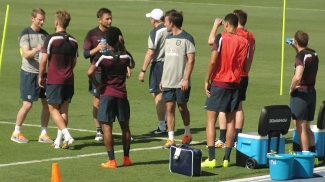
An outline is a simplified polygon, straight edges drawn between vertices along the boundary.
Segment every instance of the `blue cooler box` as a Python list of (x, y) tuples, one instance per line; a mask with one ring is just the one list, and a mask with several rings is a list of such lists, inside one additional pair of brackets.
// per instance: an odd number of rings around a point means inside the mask
[[(249, 133), (239, 133), (236, 148), (236, 165), (252, 169), (262, 167), (266, 167), (268, 159), (267, 160), (268, 146), (268, 136), (263, 137), (258, 134), (257, 132), (253, 132)], [(270, 143), (270, 150), (276, 151), (279, 155), (285, 153), (285, 137), (284, 135), (280, 135), (280, 141), (278, 145), (278, 138), (276, 137), (272, 137)]]
[[(315, 137), (316, 151), (316, 157), (318, 157), (320, 159), (324, 159), (325, 151), (324, 147), (325, 145), (325, 132), (324, 128), (323, 130), (318, 129), (316, 125), (311, 125), (311, 129), (313, 132)], [(299, 143), (298, 136), (296, 129), (294, 129), (292, 140), (293, 140), (293, 151), (301, 151), (301, 148)]]

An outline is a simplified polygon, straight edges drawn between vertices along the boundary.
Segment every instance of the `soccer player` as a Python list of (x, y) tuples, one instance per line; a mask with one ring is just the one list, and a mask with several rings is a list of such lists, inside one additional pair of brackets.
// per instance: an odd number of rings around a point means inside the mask
[[(124, 51), (118, 49), (120, 30), (115, 27), (110, 27), (106, 33), (106, 38), (108, 45), (108, 52), (101, 54), (97, 54), (92, 63), (88, 71), (88, 76), (90, 80), (100, 92), (100, 102), (97, 119), (102, 124), (104, 132), (104, 141), (109, 159), (106, 163), (100, 164), (104, 168), (117, 168), (114, 152), (114, 141), (112, 133), (113, 123), (117, 116), (122, 132), (122, 139), (124, 155), (123, 160), (123, 166), (129, 166), (133, 165), (129, 158), (131, 135), (129, 126), (130, 112), (130, 106), (127, 98), (126, 83), (125, 85), (126, 77), (127, 67), (133, 68), (135, 64), (131, 57)], [(101, 69), (101, 82), (98, 82), (95, 76), (95, 72), (100, 67)]]
[[(315, 142), (314, 135), (310, 127), (310, 123), (314, 120), (315, 109), (316, 105), (316, 91), (315, 89), (316, 77), (318, 70), (318, 65), (319, 61), (318, 56), (315, 50), (308, 48), (308, 44), (309, 38), (308, 34), (302, 31), (296, 31), (294, 38), (294, 44), (292, 45), (295, 49), (297, 53), (295, 60), (295, 70), (294, 75), (292, 79), (289, 91), (290, 99), (290, 106), (292, 113), (292, 118), (295, 124), (298, 136), (299, 141), (302, 151), (308, 151), (315, 152)], [(318, 165), (318, 160), (319, 159), (315, 158), (315, 164)]]
[[(239, 94), (240, 101), (238, 109), (236, 113), (235, 128), (234, 146), (236, 147), (237, 140), (238, 136), (238, 133), (241, 133), (244, 123), (244, 114), (242, 102), (246, 100), (246, 93), (248, 85), (248, 79), (249, 81), (248, 74), (252, 63), (255, 50), (255, 39), (253, 34), (245, 28), (245, 26), (247, 19), (247, 13), (242, 10), (234, 10), (233, 12), (238, 18), (238, 26), (236, 29), (236, 33), (241, 36), (242, 36), (248, 40), (250, 48), (249, 57), (249, 61), (247, 67), (248, 71), (246, 72), (242, 72), (241, 76), (241, 80), (240, 84), (241, 86)], [(223, 148), (225, 147), (226, 123), (225, 113), (220, 113), (218, 119), (219, 119), (220, 131), (220, 135), (219, 140), (216, 141), (215, 146), (218, 148)], [(214, 43), (208, 42), (212, 44)]]
[(171, 34), (166, 37), (165, 48), (165, 59), (161, 84), (163, 100), (165, 101), (167, 114), (168, 139), (163, 148), (169, 148), (176, 145), (174, 138), (175, 118), (175, 114), (176, 102), (181, 115), (185, 130), (184, 135), (181, 143), (189, 145), (192, 140), (192, 136), (190, 132), (190, 113), (187, 106), (187, 101), (188, 103), (191, 87), (191, 74), (194, 66), (195, 58), (195, 53), (196, 51), (193, 37), (188, 33), (181, 29), (183, 22), (183, 17), (182, 12), (178, 12), (175, 10), (171, 10), (165, 13), (165, 26)]
[[(214, 143), (216, 134), (215, 127), (216, 120), (220, 112), (224, 112), (226, 115), (227, 128), (226, 139), (227, 140), (225, 154), (223, 160), (223, 167), (229, 167), (230, 155), (232, 148), (234, 133), (236, 112), (238, 109), (239, 101), (239, 94), (241, 74), (243, 70), (246, 71), (246, 65), (249, 48), (248, 41), (244, 38), (236, 34), (236, 29), (238, 25), (238, 17), (234, 14), (230, 13), (224, 19), (224, 32), (217, 35), (213, 44), (211, 55), (206, 74), (205, 81), (205, 90), (207, 97), (205, 107), (207, 111), (206, 130), (206, 134), (209, 158), (201, 163), (201, 167), (208, 168), (212, 168), (216, 167), (215, 151), (215, 147)], [(221, 19), (216, 23), (218, 28), (221, 24)]]
[(74, 75), (73, 70), (76, 64), (78, 53), (78, 44), (75, 38), (70, 35), (65, 31), (68, 26), (72, 16), (66, 11), (61, 9), (56, 12), (54, 25), (55, 27), (55, 33), (48, 36), (45, 41), (42, 50), (43, 55), (39, 67), (39, 81), (38, 83), (40, 87), (44, 88), (44, 81), (41, 75), (45, 72), (47, 63), (48, 61), (48, 76), (46, 82), (46, 96), (50, 113), (54, 122), (58, 127), (58, 131), (56, 140), (51, 146), (55, 148), (60, 148), (62, 137), (65, 137), (61, 148), (66, 149), (72, 144), (74, 140), (71, 136), (67, 128), (68, 122), (68, 116), (69, 104), (71, 101), (74, 94)]
[[(86, 59), (90, 58), (90, 62), (91, 64), (93, 60), (96, 55), (107, 48), (105, 43), (98, 41), (103, 38), (106, 39), (106, 34), (107, 30), (111, 27), (112, 21), (112, 11), (106, 8), (102, 8), (98, 10), (97, 15), (97, 19), (100, 25), (94, 28), (89, 31), (88, 32), (85, 38), (83, 46), (84, 52), (83, 50), (84, 58)], [(94, 139), (98, 141), (103, 140), (103, 133), (102, 128), (100, 124), (97, 119), (98, 108), (99, 104), (99, 98), (100, 94), (99, 92), (93, 84), (89, 81), (89, 91), (93, 96), (93, 111), (92, 111), (94, 123), (95, 123), (97, 133)], [(101, 73), (101, 69), (99, 68), (95, 71), (95, 76), (98, 82), (100, 82)], [(119, 38), (122, 43), (124, 41), (122, 35), (121, 30), (119, 33)], [(124, 50), (125, 49), (124, 44), (120, 44), (120, 49)], [(129, 73), (128, 71), (129, 75), (130, 77), (130, 71)]]
[(139, 81), (144, 82), (144, 76), (148, 66), (150, 62), (151, 63), (149, 79), (149, 91), (154, 99), (155, 100), (157, 116), (158, 116), (158, 128), (149, 133), (154, 134), (158, 134), (167, 133), (167, 127), (165, 118), (166, 110), (166, 105), (162, 98), (162, 93), (159, 87), (160, 82), (162, 74), (165, 55), (165, 40), (168, 33), (166, 28), (164, 25), (164, 12), (160, 9), (155, 9), (145, 15), (148, 18), (150, 18), (150, 22), (154, 28), (150, 33), (148, 40), (148, 49), (144, 59), (144, 62), (141, 71), (139, 75)]
[[(41, 133), (39, 137), (38, 142), (53, 143), (52, 139), (47, 135), (47, 128), (49, 120), (50, 115), (46, 99), (45, 93), (45, 89), (38, 87), (39, 62), (41, 57), (41, 49), (46, 36), (48, 36), (48, 34), (42, 27), (45, 21), (45, 13), (43, 9), (39, 8), (34, 8), (31, 13), (31, 18), (32, 22), (31, 26), (27, 28), (22, 31), (19, 37), (19, 42), (21, 50), (22, 58), (22, 63), (20, 77), (20, 87), (21, 99), (23, 100), (23, 104), (19, 111), (17, 115), (15, 128), (11, 136), (11, 140), (18, 143), (27, 143), (30, 141), (25, 138), (21, 131), (21, 127), (24, 121), (34, 102), (41, 98), (42, 105), (41, 118)], [(45, 74), (40, 76), (47, 76)]]

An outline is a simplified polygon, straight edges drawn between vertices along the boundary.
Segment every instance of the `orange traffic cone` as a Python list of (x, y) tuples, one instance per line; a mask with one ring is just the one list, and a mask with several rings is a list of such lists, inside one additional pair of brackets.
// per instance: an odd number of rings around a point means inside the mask
[(58, 163), (53, 163), (52, 166), (52, 173), (51, 182), (61, 182), (60, 172), (59, 170)]

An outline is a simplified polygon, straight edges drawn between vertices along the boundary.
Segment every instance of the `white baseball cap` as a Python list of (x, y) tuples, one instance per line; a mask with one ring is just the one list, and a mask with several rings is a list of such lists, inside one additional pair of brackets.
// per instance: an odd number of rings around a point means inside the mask
[(152, 13), (146, 13), (146, 17), (148, 18), (152, 18), (156, 20), (160, 20), (164, 15), (164, 12), (160, 9), (154, 9), (150, 12)]

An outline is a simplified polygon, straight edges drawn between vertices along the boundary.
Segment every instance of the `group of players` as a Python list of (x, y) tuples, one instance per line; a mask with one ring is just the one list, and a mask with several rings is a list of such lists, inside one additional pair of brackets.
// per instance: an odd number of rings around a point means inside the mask
[[(68, 148), (74, 141), (67, 128), (68, 122), (68, 107), (74, 93), (74, 84), (73, 71), (78, 55), (78, 43), (66, 30), (71, 18), (69, 13), (64, 10), (57, 11), (55, 21), (55, 33), (50, 35), (41, 28), (45, 19), (45, 12), (39, 8), (35, 8), (31, 14), (32, 25), (23, 30), (19, 38), (22, 56), (21, 79), (20, 88), (23, 105), (17, 114), (16, 127), (10, 139), (21, 144), (29, 142), (22, 134), (20, 129), (24, 120), (34, 101), (41, 97), (43, 107), (41, 115), (41, 132), (38, 142), (52, 143), (53, 148)], [(202, 163), (201, 167), (213, 168), (217, 166), (215, 155), (215, 148), (226, 148), (222, 166), (229, 167), (231, 148), (236, 145), (238, 134), (242, 132), (244, 121), (244, 115), (242, 101), (246, 100), (246, 91), (248, 84), (248, 76), (251, 66), (255, 49), (255, 39), (252, 33), (245, 29), (247, 18), (247, 13), (241, 10), (237, 10), (226, 15), (224, 19), (216, 19), (208, 39), (208, 44), (212, 46), (211, 56), (207, 68), (204, 87), (207, 96), (205, 106), (207, 111), (206, 132), (208, 151), (208, 158)], [(158, 128), (150, 133), (155, 134), (168, 134), (168, 139), (162, 148), (169, 148), (176, 145), (174, 137), (176, 103), (181, 115), (185, 129), (182, 144), (190, 144), (192, 140), (192, 135), (190, 131), (190, 113), (187, 107), (191, 89), (191, 75), (194, 66), (196, 49), (193, 36), (181, 29), (183, 22), (183, 14), (173, 9), (164, 13), (161, 9), (154, 9), (149, 13), (145, 14), (154, 28), (150, 33), (148, 40), (148, 49), (138, 78), (142, 83), (150, 63), (149, 91), (154, 99), (158, 118)], [(83, 47), (83, 54), (86, 59), (90, 59), (91, 64), (88, 71), (89, 83), (89, 90), (93, 97), (93, 116), (97, 132), (95, 140), (103, 140), (110, 160), (100, 165), (105, 168), (117, 168), (114, 152), (114, 143), (112, 133), (112, 125), (117, 116), (122, 132), (122, 139), (124, 155), (123, 160), (123, 167), (133, 165), (129, 157), (131, 135), (129, 126), (130, 108), (125, 83), (135, 65), (133, 58), (124, 45), (124, 40), (120, 29), (112, 26), (112, 12), (106, 8), (102, 8), (96, 13), (99, 25), (87, 33)], [(292, 116), (296, 125), (302, 150), (315, 152), (315, 144), (309, 121), (313, 120), (316, 101), (315, 81), (318, 68), (318, 57), (314, 50), (308, 48), (308, 34), (299, 30), (295, 35), (293, 46), (297, 52), (295, 63), (295, 72), (290, 88)], [(50, 114), (58, 127), (57, 137), (54, 142), (47, 134), (47, 127)], [(215, 122), (218, 118), (220, 129), (220, 139), (216, 140)], [(224, 30), (217, 34), (218, 28), (223, 25)], [(98, 41), (105, 38), (106, 42)], [(47, 76), (45, 73), (47, 63)]]

